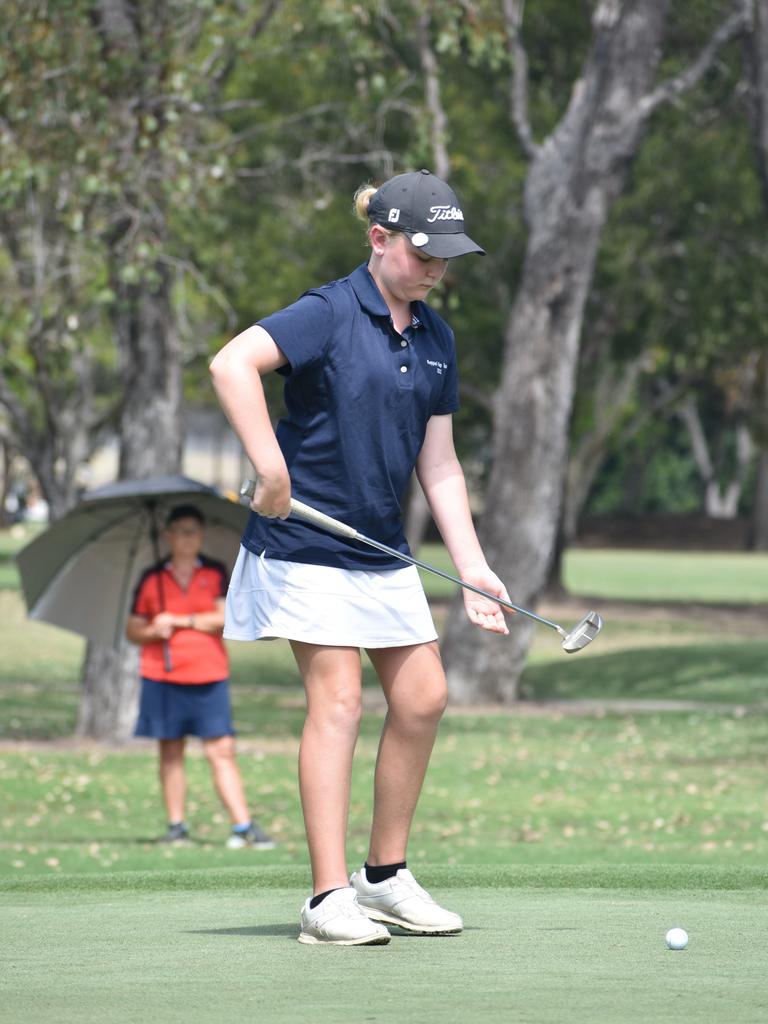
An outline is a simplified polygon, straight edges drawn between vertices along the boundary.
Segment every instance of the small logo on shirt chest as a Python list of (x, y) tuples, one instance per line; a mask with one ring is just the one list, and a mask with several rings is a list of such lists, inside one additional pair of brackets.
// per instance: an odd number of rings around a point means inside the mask
[(427, 359), (426, 361), (427, 365), (434, 368), (438, 374), (442, 375), (444, 370), (448, 369), (448, 364), (443, 362)]

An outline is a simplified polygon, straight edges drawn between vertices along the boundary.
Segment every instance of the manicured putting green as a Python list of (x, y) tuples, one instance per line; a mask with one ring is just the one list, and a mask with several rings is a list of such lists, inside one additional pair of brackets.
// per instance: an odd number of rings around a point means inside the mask
[[(296, 943), (297, 918), (305, 889), (246, 886), (234, 892), (227, 872), (225, 886), (217, 888), (215, 871), (195, 889), (186, 878), (180, 891), (151, 887), (124, 888), (20, 887), (0, 895), (5, 965), (0, 982), (3, 1017), (20, 1023), (59, 1024), (63, 1021), (166, 1022), (253, 1020), (278, 1024), (357, 1022), (505, 1022), (591, 1024), (667, 1020), (750, 1022), (766, 1019), (765, 964), (766, 929), (762, 894), (751, 890), (454, 887), (434, 889), (443, 902), (463, 912), (467, 928), (461, 937), (427, 938), (396, 934), (389, 946), (351, 949), (304, 947)], [(687, 951), (669, 952), (663, 938), (671, 925), (685, 926), (691, 938)]]

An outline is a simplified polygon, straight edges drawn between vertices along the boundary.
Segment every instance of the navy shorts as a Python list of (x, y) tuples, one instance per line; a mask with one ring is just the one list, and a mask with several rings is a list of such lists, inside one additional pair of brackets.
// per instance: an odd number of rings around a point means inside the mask
[(138, 719), (134, 735), (159, 739), (180, 739), (189, 735), (206, 738), (234, 735), (228, 684), (227, 679), (203, 684), (177, 684), (143, 678)]

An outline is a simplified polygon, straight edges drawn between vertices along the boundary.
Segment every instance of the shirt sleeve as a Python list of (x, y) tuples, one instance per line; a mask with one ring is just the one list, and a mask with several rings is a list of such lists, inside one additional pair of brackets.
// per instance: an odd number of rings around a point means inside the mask
[(433, 413), (435, 415), (443, 415), (456, 412), (460, 408), (459, 391), (459, 383), (457, 361), (457, 355), (454, 344), (443, 375), (443, 388)]
[(152, 572), (145, 572), (135, 589), (130, 614), (141, 616), (149, 619), (153, 617), (155, 604), (151, 599), (149, 591), (149, 584), (153, 577)]
[(309, 367), (321, 361), (325, 355), (330, 342), (333, 326), (333, 311), (327, 298), (316, 292), (307, 292), (291, 305), (262, 319), (257, 322), (270, 336), (287, 358), (289, 365), (279, 368), (278, 372), (284, 375)]

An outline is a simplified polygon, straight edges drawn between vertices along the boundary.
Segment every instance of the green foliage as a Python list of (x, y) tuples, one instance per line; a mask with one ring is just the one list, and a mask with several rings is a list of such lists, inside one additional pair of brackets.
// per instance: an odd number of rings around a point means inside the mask
[[(452, 181), (462, 198), (471, 232), (490, 254), (452, 267), (434, 301), (455, 327), (466, 391), (456, 436), (481, 478), (488, 460), (491, 398), (502, 361), (504, 326), (519, 274), (527, 234), (519, 212), (527, 167), (510, 121), (510, 55), (500, 5), (494, 0), (432, 4), (284, 0), (256, 33), (262, 9), (227, 0), (142, 0), (132, 6), (143, 45), (117, 45), (98, 30), (89, 0), (32, 4), (12, 0), (5, 10), (0, 135), (0, 328), (2, 369), (39, 429), (45, 422), (45, 403), (34, 395), (39, 366), (29, 340), (33, 333), (61, 403), (72, 390), (77, 358), (93, 367), (97, 421), (112, 411), (119, 385), (111, 323), (137, 289), (155, 290), (170, 279), (177, 325), (186, 344), (186, 394), (196, 401), (214, 401), (206, 370), (207, 356), (237, 330), (296, 298), (307, 287), (345, 274), (365, 258), (364, 229), (349, 213), (357, 185), (434, 162), (418, 41), (419, 14), (427, 15), (447, 125)], [(631, 174), (630, 189), (615, 205), (604, 237), (586, 319), (583, 363), (573, 424), (575, 438), (594, 424), (593, 358), (621, 364), (645, 354), (641, 385), (619, 428), (593, 503), (603, 510), (620, 509), (631, 458), (623, 453), (622, 429), (658, 397), (658, 383), (695, 390), (708, 435), (722, 438), (719, 471), (728, 475), (732, 430), (740, 419), (759, 420), (748, 374), (766, 316), (764, 221), (740, 90), (740, 56), (733, 45), (697, 90), (657, 114)], [(544, 0), (526, 7), (522, 35), (528, 51), (530, 111), (534, 135), (542, 140), (563, 114), (591, 42), (590, 6)], [(695, 0), (696, 17), (673, 4), (661, 75), (674, 74), (690, 62), (730, 5)], [(659, 450), (649, 508), (690, 508), (700, 499), (689, 456), (672, 429)], [(42, 240), (47, 263), (43, 284), (23, 275)], [(637, 451), (660, 439), (639, 434)]]
[[(761, 414), (755, 387), (755, 368), (768, 307), (763, 281), (768, 271), (768, 252), (764, 240), (765, 213), (753, 164), (752, 144), (740, 89), (741, 69), (738, 50), (731, 48), (699, 89), (656, 114), (633, 168), (629, 188), (616, 203), (604, 234), (586, 314), (582, 364), (573, 421), (574, 438), (593, 424), (596, 396), (590, 385), (602, 360), (621, 366), (641, 356), (644, 368), (637, 390), (611, 443), (588, 509), (596, 513), (701, 511), (703, 490), (690, 451), (690, 442), (682, 423), (674, 417), (675, 402), (659, 402), (664, 393), (695, 398), (719, 478), (724, 481), (734, 474), (734, 428), (745, 421), (756, 430)], [(676, 73), (702, 31), (686, 18), (683, 23), (673, 20), (664, 74)], [(642, 423), (647, 418), (658, 402), (659, 414), (655, 421)], [(712, 22), (716, 14), (710, 9), (702, 25)], [(634, 430), (628, 439), (623, 428), (630, 424)]]

